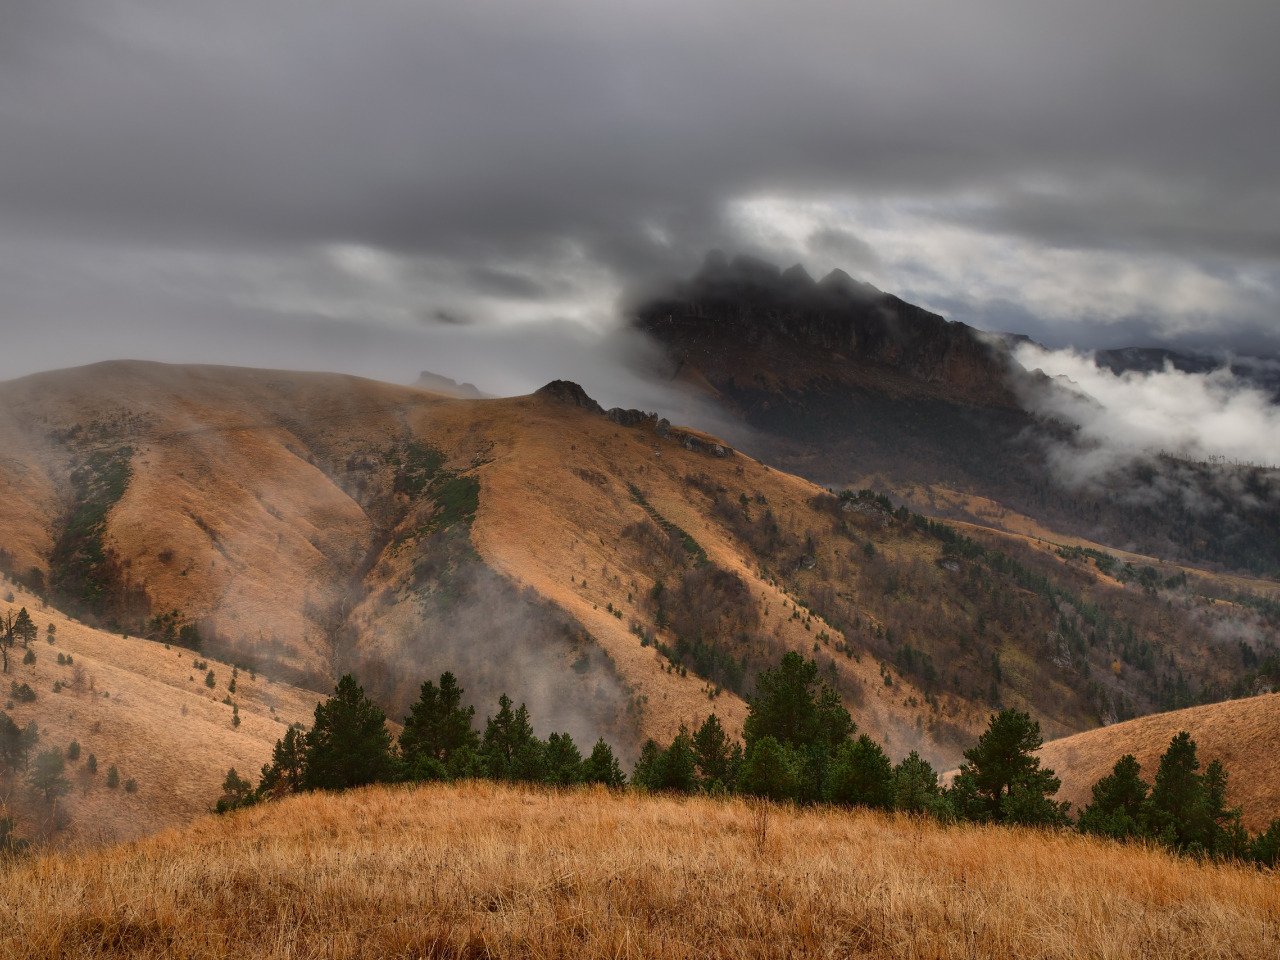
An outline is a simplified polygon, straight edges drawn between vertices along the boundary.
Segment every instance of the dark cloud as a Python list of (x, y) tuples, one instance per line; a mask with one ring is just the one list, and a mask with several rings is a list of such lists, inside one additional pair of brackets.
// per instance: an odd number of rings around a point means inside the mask
[[(622, 284), (690, 269), (710, 245), (864, 269), (881, 286), (935, 301), (947, 294), (969, 319), (1002, 302), (1019, 303), (1046, 325), (1131, 323), (1151, 336), (1274, 336), (1280, 290), (1280, 60), (1274, 56), (1280, 9), (1272, 0), (1210, 4), (1185, 0), (1090, 0), (1053, 6), (1012, 0), (875, 5), (698, 3), (437, 2), (0, 0), (0, 244), (21, 254), (0, 288), (0, 326), (37, 338), (23, 318), (54, 307), (88, 327), (103, 300), (125, 287), (144, 321), (165, 322), (175, 299), (202, 301), (208, 322), (306, 299), (306, 314), (395, 324), (438, 311), (475, 317), (592, 316)], [(773, 198), (772, 219), (742, 219), (744, 202)], [(974, 237), (1023, 251), (1013, 264)], [(1171, 277), (1183, 275), (1187, 294), (1167, 295)]]

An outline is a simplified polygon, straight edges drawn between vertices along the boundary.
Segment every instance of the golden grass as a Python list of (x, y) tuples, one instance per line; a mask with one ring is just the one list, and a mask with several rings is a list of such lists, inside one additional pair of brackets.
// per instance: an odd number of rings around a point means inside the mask
[(1216, 759), (1222, 761), (1230, 775), (1228, 803), (1242, 807), (1244, 824), (1252, 831), (1262, 830), (1274, 817), (1280, 817), (1280, 779), (1274, 758), (1280, 739), (1280, 693), (1260, 696), (1150, 715), (1046, 743), (1039, 755), (1064, 781), (1058, 798), (1070, 800), (1077, 809), (1090, 800), (1092, 784), (1109, 773), (1122, 754), (1132, 753), (1142, 765), (1144, 778), (1149, 784), (1172, 737), (1184, 729), (1196, 740), (1201, 768)]
[[(20, 834), (60, 844), (96, 843), (134, 838), (164, 827), (187, 823), (212, 808), (227, 768), (235, 765), (241, 774), (255, 776), (290, 722), (310, 722), (318, 696), (284, 684), (240, 673), (234, 695), (227, 692), (232, 666), (202, 657), (215, 674), (215, 689), (204, 685), (205, 671), (192, 667), (197, 655), (185, 649), (93, 629), (43, 605), (39, 599), (6, 583), (0, 592), (14, 591), (14, 602), (0, 602), (0, 615), (25, 605), (41, 632), (32, 646), (37, 662), (24, 665), (21, 645), (11, 652), (11, 674), (0, 676), (6, 700), (10, 681), (29, 684), (38, 694), (35, 703), (17, 703), (8, 711), (21, 725), (34, 720), (41, 734), (37, 750), (65, 749), (72, 739), (81, 744), (80, 760), (66, 764), (73, 791), (58, 804), (68, 823), (51, 833), (49, 811), (17, 790), (7, 806), (0, 795), (0, 811), (18, 817)], [(117, 765), (121, 786), (112, 790), (104, 785), (110, 765)], [(229, 695), (239, 707), (241, 724), (232, 726), (232, 708), (221, 701)], [(96, 777), (86, 773), (90, 753), (99, 761)], [(48, 645), (45, 632), (50, 622), (56, 626), (56, 643)], [(136, 792), (125, 792), (124, 783), (132, 778), (137, 784)], [(73, 657), (73, 665), (57, 664), (59, 654)], [(83, 682), (78, 688), (72, 684), (78, 670)], [(52, 692), (55, 681), (64, 685), (60, 693)]]
[(0, 955), (7, 958), (92, 957), (176, 958), (615, 957), (1129, 958), (1273, 958), (1280, 953), (1280, 887), (1273, 876), (1244, 868), (1201, 864), (1152, 851), (1061, 835), (991, 828), (948, 828), (904, 818), (824, 809), (798, 810), (725, 801), (585, 792), (524, 791), (476, 783), (298, 797), (110, 850), (48, 856), (9, 869), (0, 884)]

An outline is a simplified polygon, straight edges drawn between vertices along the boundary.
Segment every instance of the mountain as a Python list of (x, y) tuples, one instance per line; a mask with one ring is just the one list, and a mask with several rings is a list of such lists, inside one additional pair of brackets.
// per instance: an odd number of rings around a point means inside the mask
[(667, 738), (713, 711), (736, 733), (756, 675), (791, 649), (816, 659), (864, 729), (899, 757), (914, 748), (942, 767), (953, 765), (1000, 703), (1033, 711), (1051, 737), (1138, 715), (1260, 690), (1277, 681), (1269, 656), (1280, 624), (1270, 585), (975, 525), (936, 523), (875, 494), (835, 493), (756, 460), (718, 438), (638, 410), (604, 410), (576, 384), (560, 380), (527, 397), (475, 400), (333, 374), (118, 362), (32, 376), (0, 385), (0, 512), (0, 543), (11, 575), (70, 615), (115, 631), (157, 640), (198, 635), (205, 654), (320, 694), (351, 670), (394, 719), (403, 716), (423, 680), (452, 669), (483, 717), (503, 691), (527, 703), (541, 733), (568, 729), (581, 744), (605, 735), (629, 762), (645, 737)]
[[(737, 445), (766, 462), (824, 485), (885, 488), (918, 509), (955, 518), (1022, 531), (1030, 524), (1071, 537), (1173, 561), (1280, 577), (1280, 472), (1273, 468), (1189, 462), (1170, 456), (1149, 457), (1081, 482), (1064, 483), (1058, 463), (1088, 461), (1089, 449), (1072, 425), (1038, 414), (1034, 397), (1071, 388), (1020, 366), (1012, 357), (1010, 336), (988, 335), (921, 309), (837, 271), (815, 283), (800, 266), (783, 271), (754, 259), (714, 257), (693, 277), (633, 306), (631, 323), (658, 345), (669, 365), (661, 372), (696, 390), (743, 423)], [(1110, 364), (1149, 362), (1145, 354), (1119, 352), (1099, 360)]]
[(1150, 715), (1048, 742), (1039, 753), (1045, 764), (1055, 770), (1064, 783), (1058, 797), (1071, 801), (1077, 810), (1090, 801), (1092, 785), (1108, 774), (1121, 755), (1132, 753), (1142, 766), (1142, 777), (1150, 784), (1171, 739), (1180, 731), (1188, 731), (1197, 744), (1201, 769), (1214, 760), (1221, 760), (1229, 774), (1228, 804), (1241, 807), (1245, 828), (1256, 832), (1280, 815), (1280, 782), (1275, 775), (1275, 764), (1258, 760), (1272, 756), (1280, 739), (1280, 694), (1270, 694)]
[(242, 957), (248, 943), (261, 956), (572, 958), (656, 957), (1008, 957), (1065, 958), (1227, 956), (1249, 960), (1274, 957), (1280, 891), (1271, 873), (1061, 833), (968, 826), (821, 806), (804, 808), (705, 796), (679, 797), (593, 790), (535, 790), (470, 782), (299, 795), (121, 847), (40, 858), (6, 868), (0, 896), (6, 956), (16, 958), (127, 956)]

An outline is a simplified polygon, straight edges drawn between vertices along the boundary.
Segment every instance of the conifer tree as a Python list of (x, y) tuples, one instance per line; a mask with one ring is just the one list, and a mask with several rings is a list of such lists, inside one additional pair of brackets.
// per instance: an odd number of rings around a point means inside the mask
[(1182, 731), (1173, 737), (1166, 752), (1162, 755), (1150, 795), (1150, 831), (1152, 836), (1167, 846), (1179, 850), (1203, 846), (1209, 832), (1203, 782), (1199, 770), (1196, 745), (1188, 732)]
[[(787, 757), (776, 770), (785, 769), (798, 778), (793, 795), (794, 799), (815, 800), (822, 797), (828, 765), (837, 748), (854, 734), (855, 726), (836, 691), (820, 681), (816, 662), (805, 659), (794, 651), (783, 656), (778, 669), (761, 672), (754, 695), (749, 701), (749, 713), (743, 727), (747, 758), (753, 756), (753, 746), (764, 737), (771, 737)], [(773, 764), (775, 749), (771, 746), (751, 762), (757, 765), (766, 760)]]
[(31, 641), (38, 637), (38, 630), (25, 607), (21, 607), (11, 629), (15, 637), (23, 643), (24, 648), (28, 647)]
[(474, 707), (462, 705), (463, 691), (451, 671), (441, 674), (438, 688), (430, 679), (422, 684), (419, 698), (412, 707), (399, 740), (401, 754), (411, 779), (430, 780), (448, 778), (457, 772), (461, 752), (476, 753), (480, 747), (480, 738), (473, 728)]
[(1092, 802), (1081, 811), (1078, 826), (1082, 831), (1121, 840), (1143, 836), (1146, 830), (1148, 785), (1140, 778), (1140, 766), (1134, 755), (1126, 754), (1115, 764), (1112, 773), (1098, 781), (1092, 788)]
[(582, 778), (584, 783), (601, 785), (612, 788), (621, 788), (626, 784), (626, 778), (621, 767), (610, 746), (600, 737), (594, 746), (591, 753), (583, 763)]
[(1038, 722), (1025, 713), (1007, 708), (991, 717), (988, 729), (973, 748), (965, 752), (966, 761), (960, 768), (949, 794), (957, 813), (965, 818), (980, 822), (1004, 822), (1028, 825), (1056, 826), (1066, 823), (1066, 805), (1051, 801), (1061, 784), (1051, 769), (1042, 769), (1035, 753), (1043, 744)]
[(939, 785), (937, 773), (928, 762), (922, 759), (916, 751), (913, 751), (894, 768), (894, 809), (913, 814), (929, 814), (945, 818), (947, 810)]
[(0, 710), (0, 771), (9, 779), (27, 768), (31, 753), (38, 739), (38, 731), (34, 722), (30, 722), (24, 727), (19, 727), (10, 715)]
[(732, 768), (733, 752), (727, 736), (716, 714), (711, 713), (693, 735), (692, 740), (696, 763), (701, 784), (704, 790), (726, 789), (732, 786), (734, 775)]
[(62, 751), (56, 748), (52, 748), (37, 754), (28, 778), (29, 783), (35, 791), (41, 794), (46, 804), (52, 807), (58, 798), (70, 791), (70, 783), (65, 774), (65, 761)]
[(555, 786), (568, 786), (583, 782), (583, 757), (569, 733), (553, 733), (548, 737), (543, 754), (543, 783)]
[(892, 808), (894, 797), (893, 765), (881, 746), (864, 733), (854, 742), (841, 744), (831, 762), (826, 784), (826, 799), (834, 803), (884, 809)]
[(239, 776), (233, 766), (228, 771), (222, 785), (222, 794), (217, 801), (215, 809), (219, 814), (247, 805), (252, 800), (253, 796), (252, 784), (246, 779)]
[(382, 710), (368, 698), (352, 676), (348, 673), (339, 680), (333, 696), (316, 706), (314, 727), (305, 735), (305, 756), (302, 780), (305, 788), (335, 790), (390, 780), (396, 770), (391, 748), (391, 739)]
[(499, 700), (499, 712), (487, 720), (481, 744), (481, 762), (486, 775), (494, 779), (510, 782), (538, 782), (541, 778), (544, 745), (533, 732), (525, 703), (513, 711), (511, 699), (503, 693)]
[(738, 779), (738, 786), (744, 793), (776, 800), (796, 799), (799, 795), (803, 776), (802, 759), (797, 752), (786, 747), (771, 735), (764, 735), (750, 743), (745, 750)]
[(305, 735), (292, 725), (275, 744), (271, 762), (263, 766), (258, 792), (260, 797), (268, 797), (286, 793), (298, 792), (303, 788), (305, 764)]

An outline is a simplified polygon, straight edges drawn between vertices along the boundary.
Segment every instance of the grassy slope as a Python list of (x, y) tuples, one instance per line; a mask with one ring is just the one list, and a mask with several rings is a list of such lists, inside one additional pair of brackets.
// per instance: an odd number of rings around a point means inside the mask
[(1073, 802), (1077, 809), (1090, 800), (1092, 784), (1109, 773), (1120, 755), (1132, 752), (1142, 765), (1144, 779), (1152, 783), (1160, 758), (1174, 735), (1185, 729), (1196, 739), (1201, 767), (1216, 759), (1222, 761), (1230, 774), (1228, 801), (1242, 807), (1245, 826), (1254, 831), (1262, 829), (1271, 819), (1280, 815), (1280, 781), (1273, 758), (1280, 739), (1280, 694), (1265, 695), (1147, 716), (1046, 743), (1040, 754), (1064, 781), (1059, 797)]
[(758, 807), (743, 801), (520, 791), (483, 783), (297, 797), (125, 846), (77, 855), (52, 855), (10, 868), (0, 884), (0, 913), (13, 918), (0, 932), (0, 955), (17, 958), (122, 956), (139, 958), (306, 957), (813, 957), (992, 958), (1275, 957), (1280, 950), (1280, 889), (1274, 877), (1243, 868), (1202, 865), (1154, 851), (1103, 844), (1078, 837), (989, 828), (953, 828), (866, 813)]
[[(628, 491), (633, 484), (662, 516), (691, 534), (717, 565), (742, 575), (761, 622), (751, 633), (762, 660), (796, 648), (833, 664), (861, 727), (886, 742), (896, 757), (914, 748), (947, 765), (987, 721), (987, 682), (950, 687), (945, 668), (935, 710), (910, 679), (891, 667), (893, 687), (883, 684), (880, 661), (857, 636), (845, 638), (818, 617), (800, 617), (794, 599), (760, 570), (759, 561), (713, 513), (710, 499), (685, 481), (702, 474), (731, 500), (763, 494), (788, 535), (815, 533), (817, 570), (786, 577), (851, 597), (864, 631), (878, 629), (878, 617), (905, 621), (898, 638), (939, 654), (972, 638), (950, 634), (998, 600), (1015, 623), (1021, 595), (967, 598), (962, 578), (937, 569), (940, 544), (900, 530), (868, 526), (857, 535), (876, 542), (877, 555), (911, 587), (885, 596), (876, 567), (848, 554), (861, 543), (831, 535), (833, 520), (808, 504), (818, 487), (740, 455), (719, 459), (563, 404), (536, 398), (460, 402), (421, 390), (337, 375), (120, 362), (46, 374), (0, 385), (0, 428), (7, 439), (0, 484), (22, 495), (0, 499), (0, 543), (13, 542), (24, 563), (50, 540), (67, 453), (48, 442), (48, 431), (91, 422), (115, 429), (135, 450), (132, 483), (111, 515), (107, 539), (134, 582), (146, 584), (156, 612), (176, 608), (193, 617), (211, 617), (220, 631), (249, 648), (279, 651), (283, 662), (325, 680), (338, 660), (314, 610), (327, 608), (360, 574), (371, 546), (377, 555), (361, 586), (367, 599), (351, 617), (361, 650), (383, 649), (394, 670), (426, 674), (457, 666), (449, 651), (413, 650), (406, 665), (397, 660), (399, 637), (426, 637), (414, 595), (405, 587), (422, 529), (410, 513), (401, 547), (380, 548), (378, 523), (405, 505), (393, 491), (389, 453), (413, 441), (441, 450), (448, 471), (478, 480), (481, 492), (471, 537), (484, 562), (571, 615), (609, 654), (626, 691), (644, 704), (638, 714), (644, 733), (665, 737), (714, 709), (736, 730), (746, 708), (731, 691), (710, 700), (703, 680), (674, 672), (630, 630), (631, 620), (653, 624), (644, 601), (656, 574), (621, 530), (647, 516)], [(1049, 736), (1075, 731), (1095, 720), (1059, 684), (1040, 623), (996, 635), (1008, 680), (1000, 698), (1037, 712)], [(1196, 659), (1205, 641), (1186, 630), (1189, 614), (1170, 622), (1160, 606), (1130, 593), (1127, 602), (1147, 610), (1146, 631), (1163, 636), (1180, 623), (1181, 657)], [(1030, 543), (1059, 576), (1078, 585), (1101, 580), (1088, 565), (1062, 563), (1044, 546)], [(845, 639), (858, 657), (835, 653)], [(356, 460), (373, 466), (352, 472)]]
[[(95, 630), (41, 605), (37, 598), (18, 590), (12, 603), (0, 602), (0, 615), (25, 605), (41, 632), (34, 644), (36, 664), (23, 664), (23, 649), (17, 646), (11, 674), (3, 677), (3, 699), (7, 700), (10, 680), (28, 684), (38, 693), (35, 703), (16, 703), (8, 712), (22, 725), (34, 719), (41, 734), (37, 750), (66, 747), (73, 738), (81, 744), (81, 759), (67, 765), (73, 791), (58, 804), (70, 823), (53, 838), (60, 843), (98, 842), (130, 838), (193, 819), (211, 808), (228, 767), (255, 774), (270, 755), (272, 745), (294, 721), (309, 722), (317, 699), (313, 694), (241, 673), (232, 700), (239, 705), (241, 725), (231, 727), (232, 708), (224, 703), (231, 666), (208, 659), (217, 687), (206, 687), (203, 670), (194, 669), (191, 651)], [(47, 812), (24, 799), (25, 789), (16, 793), (11, 810), (20, 817), (19, 834), (39, 837), (49, 824)], [(119, 770), (120, 786), (113, 790), (105, 787), (107, 768), (114, 763)], [(96, 776), (88, 776), (85, 763), (92, 752), (99, 762)], [(77, 667), (84, 672), (80, 689), (70, 685)], [(46, 642), (47, 624), (56, 625), (55, 644)], [(137, 780), (137, 791), (129, 794), (123, 787), (128, 778)], [(73, 666), (58, 665), (58, 654), (72, 655)], [(55, 680), (68, 686), (54, 694)]]

